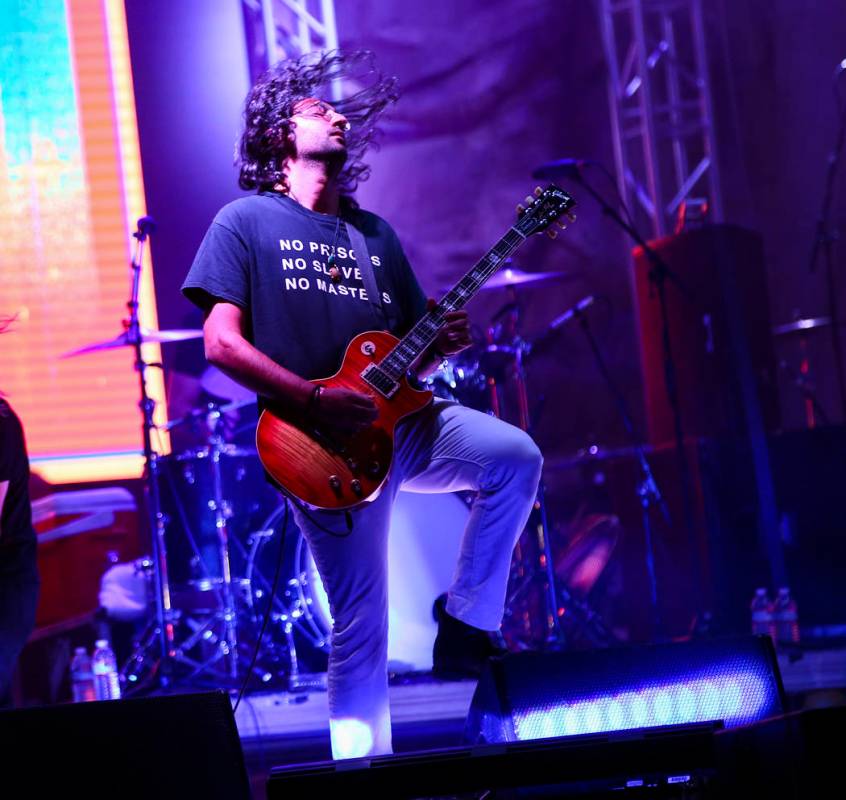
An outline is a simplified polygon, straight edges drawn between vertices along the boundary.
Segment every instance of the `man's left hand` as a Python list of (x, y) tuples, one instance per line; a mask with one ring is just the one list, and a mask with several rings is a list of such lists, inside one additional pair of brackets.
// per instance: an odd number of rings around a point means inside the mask
[(470, 331), (470, 323), (467, 311), (463, 310), (445, 312), (445, 324), (434, 341), (434, 348), (441, 353), (448, 356), (455, 355), (468, 347), (473, 343)]

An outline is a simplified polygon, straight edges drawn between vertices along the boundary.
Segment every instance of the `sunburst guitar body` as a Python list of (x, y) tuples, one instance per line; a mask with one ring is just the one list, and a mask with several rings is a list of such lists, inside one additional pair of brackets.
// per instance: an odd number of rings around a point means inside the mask
[(374, 391), (361, 375), (369, 365), (377, 363), (398, 344), (399, 339), (388, 332), (370, 331), (357, 335), (348, 345), (342, 366), (334, 376), (312, 382), (328, 388), (335, 388), (370, 394), (378, 407), (378, 417), (372, 425), (357, 434), (345, 438), (331, 437), (318, 431), (303, 418), (283, 418), (268, 410), (261, 414), (257, 428), (257, 447), (263, 466), (279, 485), (312, 508), (340, 510), (352, 508), (376, 498), (386, 482), (393, 457), (395, 427), (401, 419), (427, 406), (432, 400), (432, 392), (414, 389), (405, 377), (400, 378), (398, 389), (388, 398)]

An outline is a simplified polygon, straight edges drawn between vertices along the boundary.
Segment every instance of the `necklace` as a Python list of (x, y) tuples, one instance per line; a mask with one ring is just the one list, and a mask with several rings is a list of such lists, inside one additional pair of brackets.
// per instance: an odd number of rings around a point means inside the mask
[[(341, 273), (336, 264), (336, 254), (341, 218), (340, 207), (336, 217), (331, 250), (327, 259), (328, 273), (331, 280), (335, 283), (341, 282)], [(306, 207), (290, 192), (286, 195), (292, 200), (304, 208)], [(281, 193), (273, 192), (273, 196), (284, 205), (284, 202), (281, 198)], [(315, 229), (318, 227), (309, 216), (309, 220)]]
[(340, 282), (341, 278), (341, 274), (339, 269), (335, 263), (336, 259), (336, 250), (340, 224), (340, 213), (337, 214), (331, 249), (330, 253), (327, 259), (327, 264), (329, 268), (329, 275), (331, 280), (336, 283)]

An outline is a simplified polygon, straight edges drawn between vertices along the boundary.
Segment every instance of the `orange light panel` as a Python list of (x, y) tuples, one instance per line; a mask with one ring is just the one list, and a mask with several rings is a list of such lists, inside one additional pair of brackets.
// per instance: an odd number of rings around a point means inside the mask
[[(91, 342), (111, 339), (122, 333), (130, 285), (129, 267), (136, 219), (145, 214), (145, 208), (124, 9), (121, 0), (44, 0), (6, 4), (0, 12), (0, 282), (0, 316), (18, 315), (11, 331), (0, 337), (0, 387), (23, 420), (33, 467), (51, 482), (74, 482), (139, 476), (143, 467), (139, 382), (128, 347), (63, 360), (61, 354)], [(145, 257), (141, 291), (142, 325), (157, 328), (151, 266)], [(160, 369), (147, 371), (149, 392), (157, 402), (156, 422), (165, 423), (164, 387)], [(159, 346), (146, 345), (143, 352), (147, 361), (160, 362)], [(161, 453), (169, 449), (165, 435), (153, 443)]]

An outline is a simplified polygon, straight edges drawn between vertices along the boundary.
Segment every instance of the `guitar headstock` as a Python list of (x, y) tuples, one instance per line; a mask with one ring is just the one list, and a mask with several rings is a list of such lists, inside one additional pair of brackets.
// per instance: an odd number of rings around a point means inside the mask
[(551, 184), (545, 189), (537, 187), (533, 196), (526, 196), (527, 206), (518, 205), (518, 220), (515, 226), (523, 235), (527, 236), (547, 230), (553, 239), (556, 232), (549, 227), (562, 216), (566, 216), (571, 222), (575, 220), (575, 215), (571, 212), (575, 206), (575, 202), (569, 194), (558, 186)]

